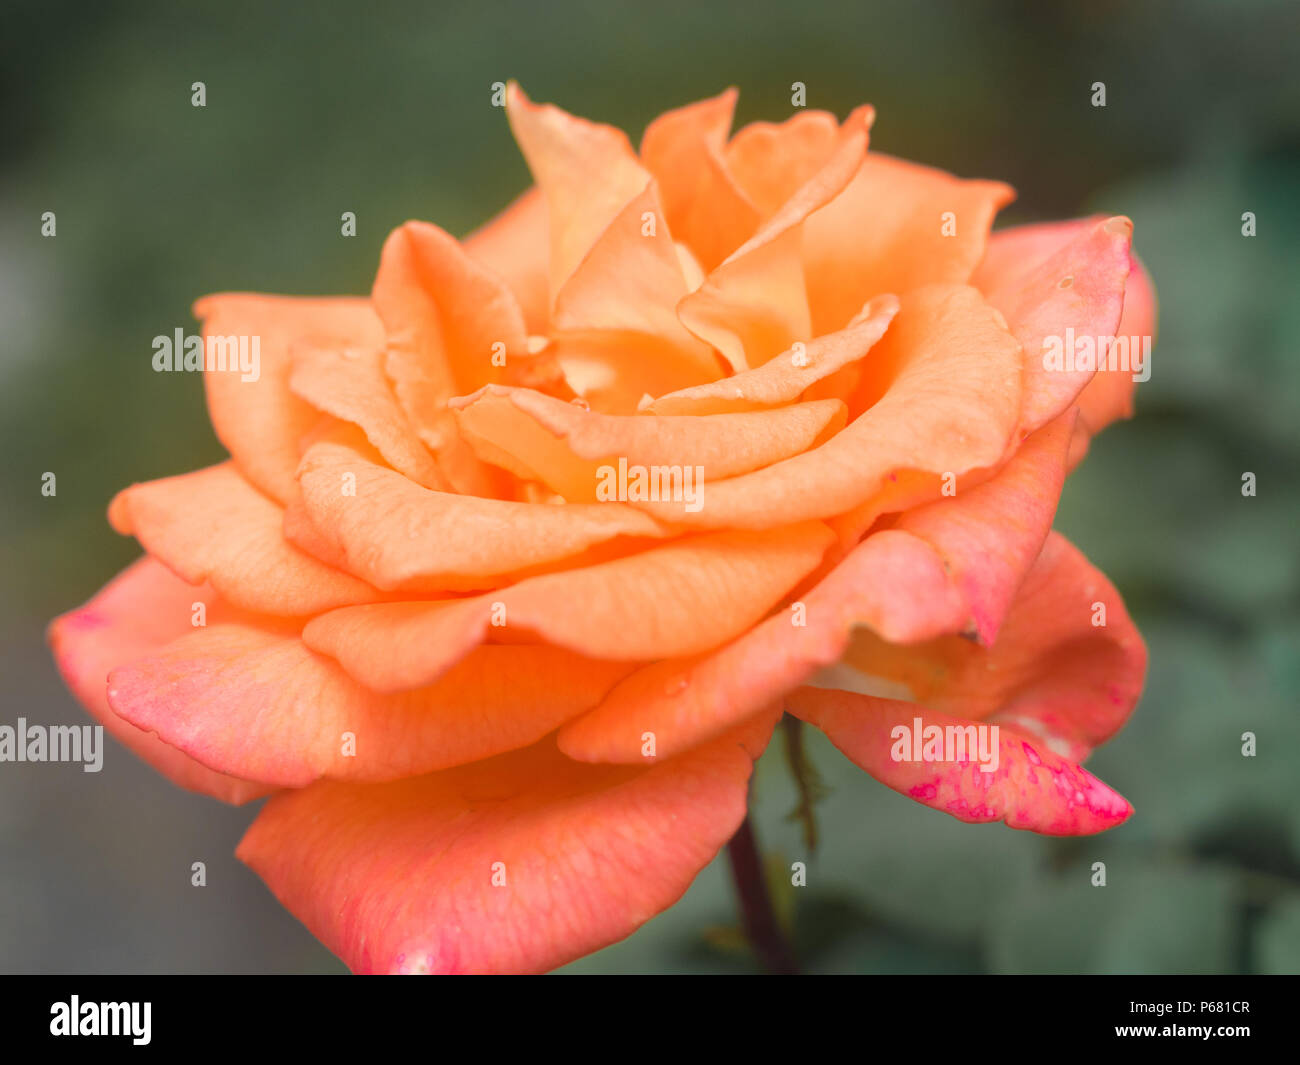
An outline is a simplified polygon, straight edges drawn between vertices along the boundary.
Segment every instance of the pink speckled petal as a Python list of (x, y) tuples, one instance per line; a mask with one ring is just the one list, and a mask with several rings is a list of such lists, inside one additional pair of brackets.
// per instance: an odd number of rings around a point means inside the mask
[[(1129, 818), (1133, 809), (1124, 798), (1079, 766), (1052, 752), (1044, 744), (1011, 728), (1000, 727), (994, 757), (992, 732), (987, 733), (987, 764), (997, 768), (985, 773), (978, 754), (953, 761), (894, 760), (894, 754), (915, 754), (904, 734), (915, 735), (918, 718), (923, 729), (933, 726), (943, 729), (975, 727), (978, 723), (944, 714), (919, 705), (843, 691), (804, 687), (791, 694), (786, 705), (792, 713), (822, 730), (854, 763), (897, 792), (968, 823), (1003, 822), (1010, 827), (1051, 835), (1090, 835), (1117, 826)], [(963, 731), (964, 742), (969, 743), (978, 734)]]

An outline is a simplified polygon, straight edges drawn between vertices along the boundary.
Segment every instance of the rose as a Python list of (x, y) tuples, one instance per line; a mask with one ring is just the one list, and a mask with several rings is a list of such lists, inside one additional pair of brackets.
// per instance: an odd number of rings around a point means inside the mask
[[(1130, 805), (1076, 764), (1122, 725), (1141, 691), (1146, 652), (1113, 587), (1050, 527), (1065, 474), (1100, 427), (1131, 410), (1132, 375), (1046, 367), (1039, 355), (1050, 337), (1149, 334), (1155, 305), (1121, 217), (987, 233), (1011, 190), (866, 152), (871, 109), (749, 126), (728, 140), (734, 92), (660, 116), (635, 153), (621, 133), (530, 102), (511, 85), (507, 116), (537, 183), (500, 217), (461, 243), (429, 224), (410, 222), (389, 236), (369, 300), (216, 295), (196, 305), (207, 335), (260, 337), (261, 376), (205, 374), (210, 416), (230, 462), (124, 490), (109, 507), (114, 528), (137, 536), (148, 555), (50, 630), (69, 686), (117, 737), (180, 785), (237, 803), (274, 791), (238, 852), (323, 942), (357, 971), (541, 971), (617, 940), (675, 901), (743, 821), (750, 771), (783, 709), (823, 729), (847, 756), (891, 787), (960, 818), (1060, 834), (1099, 832), (1126, 819)], [(996, 763), (900, 757), (895, 739), (920, 718), (925, 727), (988, 725)], [(670, 490), (633, 492), (625, 471), (702, 471), (698, 507)], [(603, 475), (617, 466), (624, 500), (596, 495)]]

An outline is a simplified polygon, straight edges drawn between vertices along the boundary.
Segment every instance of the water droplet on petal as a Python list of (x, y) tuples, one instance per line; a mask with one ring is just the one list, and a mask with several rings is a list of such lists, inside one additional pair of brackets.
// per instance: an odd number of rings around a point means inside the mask
[(672, 697), (679, 695), (689, 687), (689, 679), (684, 675), (678, 675), (666, 683), (665, 688), (665, 695)]

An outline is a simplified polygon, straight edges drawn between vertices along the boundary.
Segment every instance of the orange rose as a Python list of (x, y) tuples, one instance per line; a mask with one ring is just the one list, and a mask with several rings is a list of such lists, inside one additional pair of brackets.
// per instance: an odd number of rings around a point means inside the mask
[(1130, 412), (1134, 373), (1044, 356), (1063, 337), (1149, 336), (1153, 293), (1130, 254), (1130, 222), (1119, 217), (988, 233), (1012, 190), (866, 152), (872, 110), (751, 125), (728, 139), (734, 92), (662, 115), (635, 152), (622, 133), (531, 102), (511, 85), (507, 117), (537, 183), (501, 216), (462, 242), (421, 221), (389, 236), (369, 299), (217, 295), (197, 303), (207, 337), (258, 337), (261, 365), (255, 380), (210, 366), (205, 376), (211, 421), (232, 459), (214, 467), (128, 488), (112, 501), (109, 520), (148, 552), (86, 605), (54, 621), (50, 637), (66, 681), (112, 733), (180, 785), (235, 803), (273, 792), (238, 852), (326, 945), (356, 971), (542, 971), (616, 941), (674, 902), (743, 822), (750, 770), (784, 710), (823, 729), (846, 755), (889, 786), (956, 817), (1057, 834), (1095, 833), (1127, 818), (1128, 802), (1075, 764), (1123, 725), (1142, 688), (1146, 651), (1114, 588), (1050, 527), (1065, 474), (1100, 427)]

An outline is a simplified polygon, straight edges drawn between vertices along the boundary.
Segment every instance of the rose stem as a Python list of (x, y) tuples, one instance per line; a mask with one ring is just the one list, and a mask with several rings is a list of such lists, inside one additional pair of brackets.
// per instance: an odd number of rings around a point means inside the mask
[(726, 847), (740, 908), (743, 930), (757, 953), (763, 966), (769, 973), (787, 975), (796, 974), (798, 970), (793, 953), (776, 920), (752, 825), (748, 814)]

